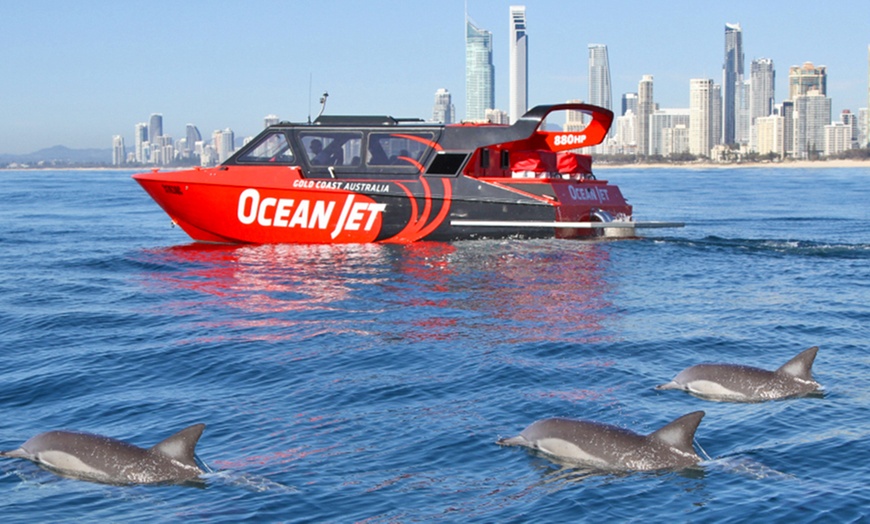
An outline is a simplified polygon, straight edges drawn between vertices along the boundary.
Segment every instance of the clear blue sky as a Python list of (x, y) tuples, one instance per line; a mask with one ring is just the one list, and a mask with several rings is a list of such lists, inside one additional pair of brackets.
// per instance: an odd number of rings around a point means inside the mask
[[(330, 93), (328, 111), (333, 114), (386, 114), (430, 119), (435, 90), (446, 87), (452, 94), (459, 117), (464, 116), (464, 0), (283, 0), (228, 1), (6, 0), (0, 2), (0, 153), (27, 153), (58, 144), (76, 148), (110, 148), (112, 135), (122, 134), (131, 146), (134, 124), (147, 121), (151, 113), (163, 113), (165, 133), (181, 139), (186, 123), (196, 123), (205, 138), (215, 129), (232, 128), (239, 137), (260, 131), (263, 117), (271, 113), (285, 120), (304, 121), (325, 89)], [(654, 75), (654, 99), (664, 108), (689, 107), (689, 78), (711, 78), (721, 83), (725, 23), (741, 23), (747, 76), (752, 58), (772, 58), (776, 68), (776, 102), (787, 97), (788, 67), (809, 61), (828, 67), (828, 95), (833, 99), (833, 113), (867, 107), (870, 0), (809, 3), (777, 0), (557, 1), (466, 0), (469, 16), (480, 26), (493, 32), (497, 107), (508, 108), (508, 13), (510, 4), (526, 4), (529, 39), (529, 106), (587, 98), (587, 44), (608, 44), (615, 102), (624, 92), (635, 92), (643, 74)]]

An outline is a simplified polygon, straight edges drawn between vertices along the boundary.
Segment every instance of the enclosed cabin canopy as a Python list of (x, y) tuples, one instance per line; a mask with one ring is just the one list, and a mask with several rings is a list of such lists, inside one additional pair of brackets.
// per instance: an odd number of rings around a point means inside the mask
[[(385, 116), (321, 116), (312, 124), (281, 123), (268, 128), (226, 161), (223, 165), (298, 165), (309, 178), (375, 175), (416, 177), (422, 174), (436, 176), (509, 177), (581, 178), (591, 174), (591, 157), (572, 151), (598, 144), (604, 140), (613, 118), (609, 110), (585, 104), (567, 103), (533, 108), (511, 126), (486, 124), (435, 125)], [(549, 131), (543, 129), (547, 117), (554, 112), (577, 111), (587, 116), (587, 125), (580, 131)]]

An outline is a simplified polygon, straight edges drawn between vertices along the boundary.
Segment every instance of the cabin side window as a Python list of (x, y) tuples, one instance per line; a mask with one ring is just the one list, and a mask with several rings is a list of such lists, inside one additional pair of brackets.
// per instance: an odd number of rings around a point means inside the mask
[(247, 152), (240, 156), (236, 161), (240, 163), (282, 163), (280, 164), (294, 163), (295, 159), (287, 137), (285, 133), (280, 131), (276, 131), (261, 137), (257, 143), (251, 145)]
[(367, 164), (376, 167), (389, 166), (406, 167), (420, 172), (424, 169), (422, 163), (426, 154), (432, 146), (434, 137), (432, 133), (380, 133), (374, 132), (369, 135), (367, 157)]
[(314, 167), (321, 166), (360, 166), (362, 134), (358, 132), (324, 132), (308, 132), (300, 133), (299, 138), (304, 148), (305, 154), (309, 164)]

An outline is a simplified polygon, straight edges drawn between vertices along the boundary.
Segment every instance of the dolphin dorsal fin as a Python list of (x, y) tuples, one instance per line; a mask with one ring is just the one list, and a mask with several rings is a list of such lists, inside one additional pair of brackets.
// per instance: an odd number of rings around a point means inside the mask
[(808, 380), (812, 380), (812, 374), (811, 369), (818, 350), (818, 346), (815, 346), (803, 351), (779, 368), (775, 373), (781, 373), (798, 378)]
[(167, 456), (183, 464), (196, 467), (196, 461), (194, 457), (195, 447), (205, 428), (205, 424), (200, 423), (191, 426), (182, 430), (153, 446), (149, 451)]
[(693, 442), (694, 435), (697, 428), (705, 414), (705, 411), (697, 411), (685, 415), (675, 420), (663, 427), (648, 436), (648, 438), (661, 441), (672, 447), (688, 453), (694, 453)]

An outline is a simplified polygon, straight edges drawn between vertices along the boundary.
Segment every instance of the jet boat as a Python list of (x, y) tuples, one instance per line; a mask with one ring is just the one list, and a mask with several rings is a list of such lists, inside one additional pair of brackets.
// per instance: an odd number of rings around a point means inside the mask
[[(637, 228), (680, 227), (680, 222), (634, 222), (631, 208), (617, 186), (593, 176), (591, 156), (576, 151), (603, 142), (614, 116), (610, 110), (587, 104), (569, 103), (534, 107), (511, 126), (484, 123), (434, 124), (382, 116), (320, 116), (312, 123), (280, 123), (266, 128), (219, 166), (178, 171), (153, 171), (132, 175), (174, 222), (196, 241), (215, 243), (401, 243), (506, 237), (586, 239), (636, 236)], [(546, 117), (566, 110), (584, 114), (587, 124), (582, 130), (554, 131), (546, 129)]]

